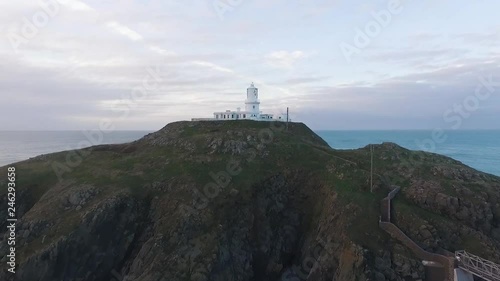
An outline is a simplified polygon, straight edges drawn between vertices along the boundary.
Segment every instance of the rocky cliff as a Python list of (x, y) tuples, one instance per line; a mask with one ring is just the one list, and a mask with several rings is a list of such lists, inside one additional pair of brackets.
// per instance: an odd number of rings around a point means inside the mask
[[(369, 149), (334, 150), (303, 124), (293, 123), (287, 128), (281, 123), (242, 121), (221, 122), (177, 122), (130, 144), (106, 145), (46, 155), (15, 164), (18, 182), (16, 209), (18, 219), (16, 249), (18, 266), (15, 275), (2, 270), (0, 280), (52, 281), (57, 280), (126, 280), (130, 281), (215, 280), (417, 280), (426, 278), (424, 267), (412, 252), (379, 228), (380, 201), (395, 184), (402, 188), (393, 206), (395, 223), (424, 249), (435, 252), (465, 249), (496, 262), (500, 262), (500, 178), (473, 170), (456, 161), (439, 155), (410, 151), (389, 142), (375, 146), (374, 192), (369, 191)], [(0, 253), (8, 253), (6, 222), (1, 221)], [(7, 205), (6, 188), (2, 188), (0, 199), (2, 207)], [(0, 208), (0, 215), (7, 217), (7, 208)], [(7, 167), (2, 167), (0, 174), (7, 174)]]

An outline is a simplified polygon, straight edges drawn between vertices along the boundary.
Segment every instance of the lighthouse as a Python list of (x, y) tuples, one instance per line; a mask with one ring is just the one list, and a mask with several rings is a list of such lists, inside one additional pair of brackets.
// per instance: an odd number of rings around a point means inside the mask
[(236, 111), (229, 110), (213, 112), (214, 118), (192, 118), (191, 121), (201, 121), (224, 120), (238, 120), (242, 119), (246, 120), (265, 121), (291, 121), (286, 114), (282, 114), (275, 116), (272, 114), (267, 114), (261, 113), (260, 108), (260, 102), (258, 94), (258, 88), (256, 88), (253, 82), (247, 89), (246, 97), (245, 102), (245, 110), (243, 111), (238, 107)]
[(260, 102), (258, 98), (258, 88), (255, 87), (253, 81), (250, 86), (250, 87), (247, 88), (247, 96), (245, 102), (245, 111), (250, 113), (250, 117), (259, 117), (260, 113), (260, 108), (259, 110)]

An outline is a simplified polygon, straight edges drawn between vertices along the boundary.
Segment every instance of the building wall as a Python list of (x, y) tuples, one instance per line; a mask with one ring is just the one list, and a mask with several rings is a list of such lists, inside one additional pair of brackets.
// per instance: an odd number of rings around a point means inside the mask
[(228, 111), (224, 112), (215, 112), (214, 115), (214, 119), (221, 120), (230, 120), (245, 119), (249, 119), (250, 113), (241, 111)]
[(240, 111), (228, 111), (224, 112), (215, 112), (214, 114), (214, 118), (212, 119), (219, 120), (237, 120), (241, 119), (256, 120), (269, 120), (267, 121), (275, 120), (273, 114), (255, 114), (254, 112)]

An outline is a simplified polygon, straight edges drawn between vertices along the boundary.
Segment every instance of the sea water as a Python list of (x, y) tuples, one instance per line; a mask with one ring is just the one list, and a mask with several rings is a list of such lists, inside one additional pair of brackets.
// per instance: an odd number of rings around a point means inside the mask
[(478, 170), (500, 176), (500, 131), (496, 130), (476, 130), (444, 131), (440, 137), (431, 131), (423, 130), (405, 131), (407, 130), (393, 131), (373, 130), (375, 131), (315, 131), (332, 147), (338, 149), (353, 149), (363, 147), (369, 144), (379, 144), (383, 142), (392, 142), (411, 150), (421, 150), (441, 154), (450, 157)]

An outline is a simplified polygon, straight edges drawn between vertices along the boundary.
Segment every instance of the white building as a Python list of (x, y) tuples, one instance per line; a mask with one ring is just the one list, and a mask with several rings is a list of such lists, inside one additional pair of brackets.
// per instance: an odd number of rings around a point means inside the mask
[[(255, 87), (253, 82), (247, 89), (245, 104), (245, 110), (243, 111), (238, 107), (236, 111), (226, 110), (227, 111), (214, 112), (214, 118), (193, 118), (192, 121), (224, 120), (236, 120), (243, 119), (247, 120), (268, 121), (287, 121), (287, 114), (281, 114), (275, 117), (274, 114), (265, 114), (260, 111), (260, 102), (258, 94), (258, 88)], [(289, 118), (288, 121), (292, 121)]]

